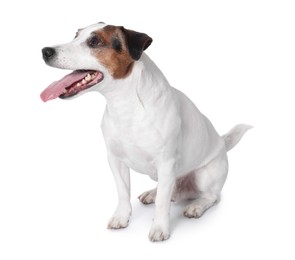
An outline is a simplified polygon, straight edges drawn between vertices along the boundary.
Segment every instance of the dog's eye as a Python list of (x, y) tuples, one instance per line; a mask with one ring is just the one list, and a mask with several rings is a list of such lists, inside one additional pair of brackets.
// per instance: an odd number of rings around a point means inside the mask
[(92, 37), (88, 39), (87, 43), (89, 47), (94, 48), (99, 46), (100, 44), (101, 46), (102, 41), (95, 35), (93, 36)]

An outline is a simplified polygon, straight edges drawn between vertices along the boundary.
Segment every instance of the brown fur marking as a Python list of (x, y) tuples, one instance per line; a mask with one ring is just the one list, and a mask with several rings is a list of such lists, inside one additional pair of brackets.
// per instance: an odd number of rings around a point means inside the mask
[[(109, 25), (95, 32), (94, 33), (102, 40), (103, 44), (100, 48), (94, 48), (92, 51), (102, 65), (106, 67), (111, 75), (116, 79), (121, 79), (127, 77), (131, 72), (133, 67), (134, 61), (129, 54), (126, 44), (125, 39), (122, 32), (118, 27)], [(112, 41), (115, 37), (121, 42), (122, 48), (119, 52), (115, 50), (112, 46)]]

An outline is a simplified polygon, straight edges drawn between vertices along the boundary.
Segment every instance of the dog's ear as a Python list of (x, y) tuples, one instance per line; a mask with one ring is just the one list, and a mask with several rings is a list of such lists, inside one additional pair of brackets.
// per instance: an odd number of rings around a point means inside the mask
[(138, 32), (126, 29), (124, 27), (120, 27), (121, 30), (125, 36), (127, 48), (128, 48), (130, 55), (134, 60), (139, 60), (142, 54), (142, 52), (148, 48), (152, 42), (153, 41), (152, 38), (147, 35), (143, 33)]

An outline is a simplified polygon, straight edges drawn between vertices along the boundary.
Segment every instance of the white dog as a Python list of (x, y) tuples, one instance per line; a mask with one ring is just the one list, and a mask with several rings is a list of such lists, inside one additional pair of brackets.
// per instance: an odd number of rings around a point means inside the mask
[(184, 210), (184, 216), (191, 218), (198, 218), (209, 208), (218, 202), (222, 188), (226, 179), (228, 170), (227, 152), (237, 144), (243, 135), (250, 127), (246, 125), (239, 125), (223, 136), (219, 136), (210, 122), (183, 93), (171, 87), (161, 71), (143, 51), (152, 43), (152, 39), (146, 34), (133, 31), (120, 27), (98, 23), (78, 31), (75, 38), (70, 43), (48, 47), (42, 49), (43, 57), (47, 64), (54, 67), (74, 70), (74, 72), (55, 82), (42, 92), (41, 97), (44, 102), (58, 97), (66, 99), (79, 96), (84, 93), (91, 91), (97, 91), (106, 97), (107, 103), (101, 126), (106, 143), (109, 163), (116, 182), (118, 193), (118, 205), (108, 224), (108, 228), (115, 229), (127, 227), (131, 215), (130, 192), (130, 180), (129, 169), (148, 175), (154, 180), (158, 182), (157, 188), (143, 193), (139, 198), (142, 203), (147, 204), (155, 202), (155, 214), (149, 235), (150, 241), (161, 241), (169, 238), (169, 214), (170, 202), (182, 199), (194, 199)]

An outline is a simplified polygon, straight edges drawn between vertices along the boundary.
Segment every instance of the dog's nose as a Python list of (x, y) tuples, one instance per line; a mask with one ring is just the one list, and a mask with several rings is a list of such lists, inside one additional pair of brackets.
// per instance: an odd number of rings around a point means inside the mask
[(48, 47), (46, 47), (42, 49), (42, 52), (43, 58), (46, 62), (47, 61), (53, 57), (56, 52), (54, 48)]

